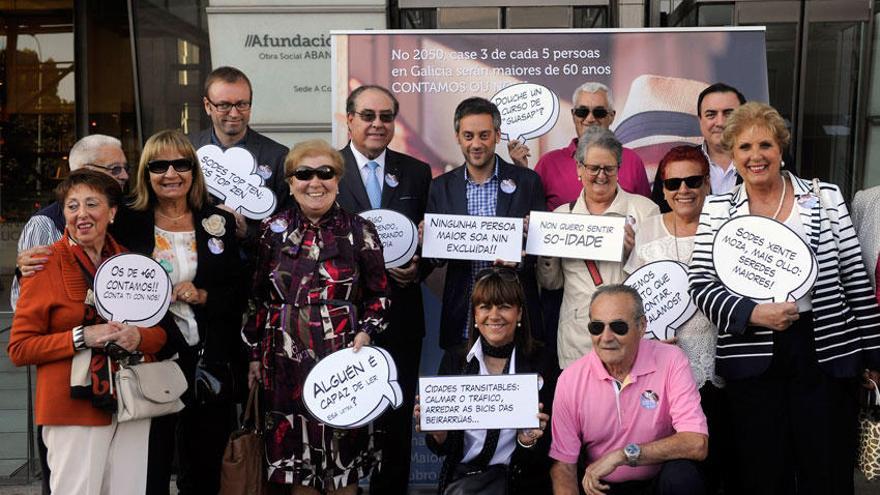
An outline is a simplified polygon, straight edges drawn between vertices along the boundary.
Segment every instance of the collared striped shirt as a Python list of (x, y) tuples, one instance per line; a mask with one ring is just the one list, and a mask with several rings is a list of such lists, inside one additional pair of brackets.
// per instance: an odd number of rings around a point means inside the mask
[[(496, 212), (498, 193), (500, 182), (498, 175), (498, 160), (496, 155), (494, 172), (488, 180), (482, 183), (476, 183), (469, 176), (466, 165), (462, 167), (465, 177), (468, 214), (472, 216), (495, 216)], [(471, 271), (468, 292), (468, 302), (475, 282), (476, 275), (482, 270), (492, 265), (491, 261), (471, 261)], [(466, 322), (463, 334), (466, 342), (468, 335), (468, 318)]]
[[(59, 240), (62, 236), (62, 232), (58, 230), (54, 222), (50, 217), (40, 214), (36, 214), (28, 220), (22, 230), (18, 242), (18, 253), (34, 247), (53, 244)], [(20, 292), (20, 286), (18, 278), (14, 276), (11, 288), (10, 299), (11, 308), (14, 312)]]

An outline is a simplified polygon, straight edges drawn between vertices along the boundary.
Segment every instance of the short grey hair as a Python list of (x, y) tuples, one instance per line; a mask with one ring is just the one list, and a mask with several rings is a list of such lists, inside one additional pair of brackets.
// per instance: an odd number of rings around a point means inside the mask
[(620, 165), (622, 160), (623, 147), (612, 131), (600, 126), (588, 126), (579, 138), (577, 147), (574, 157), (579, 167), (583, 166), (586, 154), (590, 148), (597, 147), (608, 151), (614, 155), (616, 160), (616, 165)]
[(643, 299), (640, 294), (636, 289), (624, 284), (601, 285), (593, 294), (590, 301), (590, 308), (600, 296), (607, 295), (613, 295), (624, 294), (629, 296), (633, 304), (634, 313), (632, 317), (635, 321), (645, 316)]
[(120, 140), (111, 136), (100, 134), (92, 134), (77, 141), (70, 150), (68, 157), (69, 170), (72, 171), (82, 168), (88, 164), (96, 161), (97, 152), (100, 148), (112, 146), (122, 149), (122, 144)]
[(574, 105), (580, 93), (596, 93), (603, 90), (606, 94), (606, 98), (608, 105), (608, 110), (613, 111), (614, 107), (613, 97), (611, 89), (607, 86), (598, 82), (587, 82), (575, 89), (572, 98), (572, 105)]

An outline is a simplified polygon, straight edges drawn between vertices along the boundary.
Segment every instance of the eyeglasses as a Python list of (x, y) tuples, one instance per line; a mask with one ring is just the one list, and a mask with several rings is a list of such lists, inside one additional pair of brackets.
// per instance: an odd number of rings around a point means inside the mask
[(234, 106), (239, 112), (248, 111), (251, 107), (251, 102), (244, 100), (233, 103), (226, 102), (216, 103), (212, 101), (206, 96), (205, 98), (208, 102), (211, 105), (217, 110), (222, 113), (229, 113)]
[(364, 111), (360, 112), (355, 111), (354, 113), (360, 117), (362, 121), (370, 123), (374, 122), (377, 116), (382, 123), (390, 123), (395, 120), (396, 116), (393, 112), (379, 112), (378, 115), (375, 111), (369, 110)]
[(598, 165), (584, 164), (583, 166), (590, 176), (598, 176), (600, 172), (604, 172), (608, 176), (616, 176), (619, 166), (617, 165)]
[(511, 268), (500, 266), (490, 266), (490, 267), (483, 269), (476, 274), (475, 282), (478, 282), (484, 279), (496, 276), (505, 282), (515, 282), (519, 283), (519, 278), (517, 272)]
[(301, 166), (286, 175), (288, 178), (293, 177), (300, 181), (309, 181), (316, 176), (321, 180), (331, 180), (336, 176), (336, 172), (331, 166), (326, 165), (315, 168)]
[(148, 162), (147, 166), (150, 173), (157, 174), (165, 174), (170, 167), (173, 167), (176, 172), (181, 173), (187, 172), (192, 170), (194, 166), (193, 161), (187, 158), (179, 158), (181, 159), (169, 160), (153, 160)]
[(678, 190), (683, 182), (688, 189), (698, 189), (704, 184), (705, 177), (701, 175), (695, 175), (682, 178), (670, 178), (662, 180), (665, 190), (674, 191)]
[(612, 332), (619, 336), (623, 336), (627, 334), (629, 330), (629, 325), (626, 321), (618, 320), (612, 321), (606, 324), (605, 322), (595, 320), (588, 323), (587, 328), (590, 334), (594, 336), (602, 335), (606, 325), (611, 328)]
[(93, 163), (88, 163), (84, 166), (98, 168), (107, 171), (111, 176), (117, 177), (123, 174), (123, 172), (128, 173), (130, 169), (127, 164), (112, 164), (105, 166)]
[(608, 116), (610, 112), (609, 110), (601, 106), (593, 108), (592, 109), (588, 107), (584, 106), (579, 106), (571, 110), (573, 116), (579, 119), (584, 119), (592, 113), (596, 119), (602, 119)]

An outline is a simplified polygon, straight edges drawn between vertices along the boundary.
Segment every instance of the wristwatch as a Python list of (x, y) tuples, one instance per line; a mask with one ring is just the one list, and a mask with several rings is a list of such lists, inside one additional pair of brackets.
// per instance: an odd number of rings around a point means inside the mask
[(630, 443), (624, 447), (623, 451), (626, 458), (626, 464), (634, 468), (637, 464), (641, 454), (641, 450), (638, 444)]

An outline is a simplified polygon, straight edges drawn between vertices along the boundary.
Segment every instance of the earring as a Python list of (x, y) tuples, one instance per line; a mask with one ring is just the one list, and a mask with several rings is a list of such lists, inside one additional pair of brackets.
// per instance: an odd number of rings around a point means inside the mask
[(780, 168), (785, 168), (785, 164), (784, 160), (781, 160), (781, 163)]
[(521, 327), (521, 321), (517, 321), (517, 325), (516, 325), (518, 328)]

